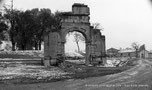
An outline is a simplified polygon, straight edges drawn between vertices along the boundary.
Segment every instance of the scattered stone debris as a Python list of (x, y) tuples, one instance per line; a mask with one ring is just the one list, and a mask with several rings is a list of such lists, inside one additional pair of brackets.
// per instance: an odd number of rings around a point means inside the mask
[(132, 60), (134, 59), (124, 58), (110, 58), (108, 59), (107, 60), (107, 61), (105, 65), (105, 67), (120, 67), (127, 66), (127, 63)]

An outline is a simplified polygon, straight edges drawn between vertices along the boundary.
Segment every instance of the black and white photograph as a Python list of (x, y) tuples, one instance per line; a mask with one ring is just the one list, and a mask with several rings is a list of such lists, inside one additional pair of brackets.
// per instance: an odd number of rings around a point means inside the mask
[(0, 0), (0, 90), (152, 90), (152, 19), (152, 0)]

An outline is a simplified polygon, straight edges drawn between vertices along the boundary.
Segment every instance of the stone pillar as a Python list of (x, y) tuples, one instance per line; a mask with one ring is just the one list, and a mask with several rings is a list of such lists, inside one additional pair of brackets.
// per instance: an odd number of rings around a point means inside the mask
[(86, 53), (85, 60), (85, 64), (88, 65), (90, 64), (90, 60), (92, 59), (90, 59), (91, 51), (91, 43), (90, 42), (86, 42)]
[(57, 60), (56, 61), (58, 49), (58, 42), (59, 34), (56, 32), (50, 32), (49, 34), (45, 36), (44, 45), (44, 65), (47, 66), (56, 64)]
[(50, 39), (49, 35), (50, 37), (50, 33), (44, 36), (44, 56), (43, 60), (44, 66), (48, 67), (49, 65), (50, 67), (50, 62), (49, 51), (50, 53), (49, 48), (49, 37)]

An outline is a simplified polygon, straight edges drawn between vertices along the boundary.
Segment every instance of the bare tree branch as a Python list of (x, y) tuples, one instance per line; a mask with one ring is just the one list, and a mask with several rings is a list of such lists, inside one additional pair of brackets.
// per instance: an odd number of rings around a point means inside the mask
[(103, 30), (102, 25), (101, 27), (100, 23), (92, 23), (93, 29), (96, 29)]
[(138, 57), (138, 53), (140, 46), (141, 45), (137, 42), (133, 42), (131, 45), (134, 50), (135, 50), (136, 58)]
[(74, 32), (74, 40), (76, 43), (78, 48), (78, 52), (80, 52), (79, 42), (81, 41), (84, 42), (85, 40), (84, 36), (80, 33), (76, 32)]

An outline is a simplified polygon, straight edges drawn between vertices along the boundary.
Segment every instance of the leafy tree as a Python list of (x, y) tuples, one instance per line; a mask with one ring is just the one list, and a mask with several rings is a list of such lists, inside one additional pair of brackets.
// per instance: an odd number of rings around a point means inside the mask
[(33, 34), (33, 29), (32, 31), (33, 27), (32, 29), (33, 25), (33, 22), (34, 24), (33, 18), (30, 11), (28, 10), (24, 12), (21, 12), (18, 19), (19, 19), (17, 22), (18, 28), (17, 28), (18, 30), (18, 34), (20, 38), (18, 38), (17, 43), (17, 44), (19, 48), (19, 49), (23, 50), (27, 50), (29, 48), (27, 47), (30, 43), (31, 45)]
[(14, 10), (16, 9), (12, 10), (7, 8), (5, 8), (5, 12), (4, 17), (9, 21), (10, 25), (10, 29), (8, 31), (11, 43), (12, 43), (12, 49), (14, 52), (16, 48), (15, 48), (17, 43), (16, 40), (18, 36), (18, 29), (19, 25), (17, 23), (20, 19), (19, 14), (20, 16), (21, 11), (19, 10)]
[(61, 12), (57, 11), (57, 12), (54, 13), (56, 14), (52, 14), (50, 9), (40, 9), (38, 12), (38, 9), (33, 9), (32, 12), (34, 12), (34, 11), (38, 13), (33, 16), (38, 17), (34, 19), (36, 20), (35, 21), (36, 23), (35, 25), (37, 29), (35, 29), (36, 31), (35, 30), (34, 40), (35, 44), (34, 42), (35, 48), (40, 50), (41, 48), (41, 43), (43, 40), (43, 36), (48, 33), (47, 29), (49, 28), (52, 30), (50, 31), (55, 31), (60, 30), (60, 24), (61, 16)]
[(34, 36), (33, 40), (34, 38), (34, 45), (36, 50), (41, 49), (41, 43), (43, 40), (44, 33), (47, 33), (47, 28), (51, 28), (53, 23), (53, 19), (52, 14), (50, 9), (40, 9), (40, 12), (38, 9), (34, 9), (30, 11), (33, 13), (35, 12), (36, 13), (32, 15), (37, 18), (34, 18), (35, 22), (35, 27)]
[(0, 20), (0, 33), (2, 33), (2, 32), (7, 30), (8, 28), (7, 24), (2, 20)]
[(56, 11), (54, 15), (53, 14), (54, 21), (53, 26), (57, 29), (61, 29), (61, 25), (60, 21), (61, 23), (62, 13), (64, 12)]
[(6, 34), (7, 29), (8, 31), (8, 26), (6, 21), (5, 20), (5, 19), (0, 12), (0, 39), (2, 40), (6, 40), (7, 39)]
[(12, 10), (5, 8), (6, 14), (5, 13), (5, 18), (9, 20), (10, 26), (9, 34), (11, 42), (12, 42), (12, 50), (13, 50), (17, 49), (14, 47), (18, 47), (21, 51), (22, 50), (32, 49), (33, 45), (35, 48), (35, 50), (41, 49), (41, 42), (43, 41), (43, 37), (45, 33), (48, 33), (48, 28), (52, 29), (51, 30), (51, 31), (55, 31), (60, 29), (60, 21), (61, 16), (60, 12), (56, 12), (55, 14), (52, 14), (50, 9), (41, 9), (35, 8), (31, 10), (22, 11), (18, 10)]
[(37, 49), (38, 51), (38, 44), (40, 40), (42, 40), (41, 36), (42, 38), (42, 28), (41, 30), (42, 23), (40, 21), (39, 16), (40, 12), (38, 8), (35, 8), (31, 10), (31, 14), (34, 22), (31, 24), (33, 24), (32, 29), (33, 32), (32, 43), (31, 43), (33, 47), (34, 45), (36, 51)]

